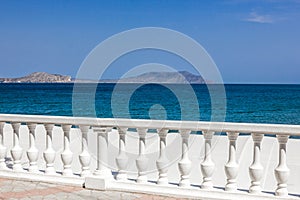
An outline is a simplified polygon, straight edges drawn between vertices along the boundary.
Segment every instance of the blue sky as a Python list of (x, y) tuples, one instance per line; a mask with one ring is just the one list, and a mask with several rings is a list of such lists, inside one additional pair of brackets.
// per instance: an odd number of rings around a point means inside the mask
[[(30, 0), (24, 1), (0, 0), (0, 77), (15, 77), (22, 76), (35, 71), (43, 71), (70, 75), (74, 77), (82, 62), (89, 52), (99, 43), (112, 35), (129, 29), (149, 26), (170, 28), (181, 32), (193, 38), (203, 46), (215, 61), (225, 82), (232, 83), (300, 83), (300, 0), (239, 0), (217, 1), (173, 1), (134, 1), (57, 1), (53, 0), (35, 1)], [(140, 64), (151, 62), (155, 62), (167, 64), (178, 70), (186, 70), (193, 71), (191, 67), (174, 56), (154, 51), (146, 51), (120, 58), (106, 73), (104, 78), (116, 78), (126, 72), (130, 67)]]

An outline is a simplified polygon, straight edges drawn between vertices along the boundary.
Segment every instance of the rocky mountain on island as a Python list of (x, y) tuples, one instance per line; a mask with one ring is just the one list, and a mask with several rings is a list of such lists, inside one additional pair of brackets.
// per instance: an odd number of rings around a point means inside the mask
[(199, 84), (203, 84), (206, 82), (205, 81), (200, 75), (196, 75), (186, 71), (181, 71), (177, 72), (149, 72), (136, 76), (133, 77), (123, 78), (119, 80), (100, 80), (100, 82), (108, 83), (112, 83), (116, 82), (121, 83), (176, 83), (181, 84), (185, 83), (189, 84), (190, 83)]
[(23, 77), (15, 78), (0, 78), (0, 82), (5, 83), (66, 83), (71, 82), (71, 76), (66, 76), (58, 74), (51, 74), (44, 72), (35, 72), (33, 73)]

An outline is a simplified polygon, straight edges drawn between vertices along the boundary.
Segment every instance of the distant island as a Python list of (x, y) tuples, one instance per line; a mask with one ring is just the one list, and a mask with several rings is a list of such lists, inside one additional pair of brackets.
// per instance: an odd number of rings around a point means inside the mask
[(137, 76), (119, 79), (113, 79), (115, 80), (109, 79), (105, 80), (101, 80), (98, 82), (105, 83), (117, 83), (115, 82), (122, 83), (188, 83), (203, 84), (206, 82), (205, 81), (201, 76), (195, 75), (189, 72), (185, 71), (181, 71), (177, 72), (148, 72)]
[(72, 81), (71, 76), (67, 76), (56, 74), (51, 74), (44, 72), (35, 72), (33, 73), (23, 77), (15, 78), (0, 78), (0, 82), (3, 83), (68, 83)]
[[(205, 80), (201, 76), (192, 74), (192, 73), (185, 71), (181, 71), (177, 72), (148, 72), (137, 76), (119, 79), (92, 80), (77, 80), (76, 82), (87, 83), (91, 82), (93, 83), (97, 82), (98, 83), (156, 83), (174, 83), (181, 84), (185, 83), (204, 84)], [(51, 74), (44, 72), (35, 72), (24, 77), (14, 78), (0, 78), (0, 83), (71, 83), (75, 82), (75, 80), (71, 78), (71, 76), (62, 75), (58, 74)]]

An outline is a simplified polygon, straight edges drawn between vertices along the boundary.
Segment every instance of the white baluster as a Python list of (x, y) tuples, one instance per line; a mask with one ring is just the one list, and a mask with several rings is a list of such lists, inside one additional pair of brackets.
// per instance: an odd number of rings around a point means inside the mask
[(54, 125), (55, 124), (45, 124), (46, 134), (46, 149), (43, 155), (44, 155), (44, 157), (46, 164), (45, 174), (47, 174), (51, 175), (56, 174), (56, 169), (55, 171), (54, 165), (55, 157), (56, 153), (52, 146), (53, 146), (52, 141), (52, 133)]
[(148, 159), (145, 154), (146, 146), (145, 139), (147, 131), (147, 129), (143, 128), (139, 128), (137, 129), (139, 136), (139, 155), (137, 159), (136, 160), (136, 164), (138, 171), (138, 176), (136, 182), (139, 183), (146, 183), (147, 181), (147, 177), (146, 172), (148, 168)]
[(31, 172), (39, 172), (37, 164), (38, 156), (38, 150), (35, 145), (35, 135), (36, 123), (29, 123), (27, 124), (29, 131), (29, 143), (30, 147), (27, 152), (27, 156), (29, 160), (29, 167), (28, 171)]
[(97, 134), (97, 168), (93, 174), (99, 178), (103, 178), (105, 180), (112, 179), (113, 177), (111, 171), (108, 167), (108, 133), (111, 129), (112, 128), (102, 127), (93, 127), (94, 132)]
[(254, 143), (253, 148), (253, 161), (250, 167), (249, 168), (249, 172), (251, 180), (251, 185), (249, 189), (249, 192), (253, 194), (256, 194), (261, 193), (261, 189), (260, 182), (262, 178), (263, 174), (263, 167), (260, 160), (261, 148), (261, 142), (263, 138), (264, 134), (252, 133), (252, 138)]
[(288, 140), (289, 136), (287, 135), (277, 135), (277, 139), (279, 144), (279, 162), (277, 167), (275, 170), (275, 174), (277, 182), (277, 188), (275, 194), (278, 196), (288, 196), (287, 183), (289, 175), (289, 168), (287, 167), (286, 158), (286, 144)]
[(13, 131), (13, 145), (14, 145), (12, 149), (11, 148), (11, 153), (13, 160), (13, 170), (16, 171), (23, 171), (23, 169), (21, 163), (21, 159), (23, 154), (23, 150), (20, 145), (19, 142), (19, 131), (21, 123), (14, 123), (16, 122), (12, 123)]
[(179, 186), (182, 187), (188, 187), (190, 186), (190, 182), (189, 175), (191, 171), (191, 162), (188, 156), (188, 148), (189, 150), (188, 142), (189, 136), (191, 131), (187, 130), (180, 130), (180, 132), (182, 140), (182, 156), (180, 161), (178, 164), (179, 170), (181, 175), (181, 179), (179, 183)]
[(4, 145), (4, 128), (5, 122), (0, 122), (0, 170), (3, 170), (8, 169), (5, 162), (6, 152), (7, 148)]
[(70, 149), (70, 133), (71, 125), (62, 125), (62, 127), (64, 134), (64, 150), (61, 155), (62, 163), (63, 161), (63, 170), (62, 175), (65, 176), (72, 176), (73, 174), (71, 166), (73, 158), (73, 154), (71, 150)]
[(204, 159), (202, 163), (201, 164), (201, 171), (203, 175), (203, 181), (201, 185), (201, 188), (204, 189), (212, 189), (213, 187), (212, 177), (215, 167), (215, 165), (211, 158), (211, 150), (212, 152), (211, 145), (211, 141), (214, 134), (214, 132), (208, 131), (203, 131), (203, 135), (205, 140), (204, 144), (205, 146)]
[(157, 169), (158, 167), (159, 177), (157, 183), (159, 185), (164, 185), (168, 184), (168, 180), (167, 176), (168, 168), (169, 161), (166, 155), (166, 138), (168, 131), (168, 129), (160, 129), (162, 130), (158, 130), (158, 132), (160, 140), (160, 154), (158, 160), (156, 161)]
[(125, 138), (126, 134), (127, 128), (118, 128), (119, 136), (119, 153), (116, 159), (116, 163), (118, 167), (118, 173), (116, 177), (117, 180), (123, 180), (121, 181), (127, 180), (127, 176), (126, 171), (128, 163), (128, 157), (126, 154), (125, 148), (126, 142)]
[(239, 167), (238, 163), (236, 159), (236, 141), (239, 134), (240, 133), (230, 132), (228, 133), (227, 133), (229, 141), (229, 158), (227, 163), (225, 166), (225, 170), (227, 177), (227, 183), (225, 187), (225, 190), (228, 191), (236, 191), (237, 189), (237, 178)]
[(82, 166), (82, 169), (81, 176), (84, 177), (88, 175), (90, 175), (90, 165), (91, 157), (88, 150), (88, 139), (87, 134), (90, 127), (89, 126), (85, 126), (81, 125), (79, 127), (82, 133), (82, 151), (80, 155), (79, 156), (80, 162)]

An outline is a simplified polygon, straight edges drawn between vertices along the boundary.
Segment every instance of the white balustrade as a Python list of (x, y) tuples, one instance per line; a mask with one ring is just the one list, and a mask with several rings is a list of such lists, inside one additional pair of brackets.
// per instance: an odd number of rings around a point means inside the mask
[[(290, 171), (287, 165), (287, 143), (290, 136), (300, 136), (300, 126), (284, 125), (249, 124), (206, 122), (164, 121), (152, 120), (150, 124), (148, 120), (103, 119), (43, 116), (9, 115), (0, 114), (0, 175), (7, 177), (14, 177), (19, 176), (25, 179), (30, 176), (30, 180), (43, 176), (39, 181), (48, 179), (68, 184), (80, 179), (79, 184), (88, 184), (94, 189), (103, 189), (110, 188), (119, 190), (123, 188), (135, 192), (140, 191), (148, 193), (155, 192), (178, 194), (188, 195), (202, 194), (206, 195), (210, 194), (209, 198), (223, 198), (232, 199), (244, 198), (243, 194), (252, 199), (276, 197), (262, 192), (264, 189), (261, 183), (264, 171), (261, 155), (262, 141), (265, 134), (276, 135), (279, 146), (279, 162), (274, 172), (277, 183), (277, 187), (274, 193), (281, 198), (286, 199), (293, 197), (288, 195), (288, 179)], [(237, 151), (236, 147), (239, 133), (251, 133), (253, 144), (249, 143), (253, 149), (251, 164), (248, 168), (251, 182), (246, 182), (246, 188), (250, 185), (249, 192), (237, 191), (238, 187), (237, 177), (239, 173), (239, 164), (237, 160)], [(201, 188), (190, 181), (190, 177), (195, 173), (194, 169), (199, 169), (199, 163), (195, 164), (194, 159), (190, 160), (189, 155), (189, 139), (191, 131), (202, 131), (204, 140), (204, 157), (200, 165), (203, 180), (197, 180)], [(126, 153), (127, 146), (133, 138), (126, 138), (129, 128), (136, 128), (138, 137), (138, 155), (136, 159), (137, 174), (136, 183), (132, 181), (132, 173), (130, 173), (129, 159), (131, 155)], [(174, 140), (174, 134), (167, 135), (170, 129), (179, 131), (181, 146), (180, 160), (174, 165), (168, 158), (174, 156), (167, 155), (167, 137)], [(114, 158), (117, 166), (117, 173), (114, 180), (112, 173), (113, 166), (109, 166), (108, 161), (110, 154), (109, 138), (112, 131), (116, 131), (115, 127), (118, 131), (118, 155)], [(149, 129), (157, 129), (159, 148), (155, 150), (160, 153), (157, 158), (149, 160), (152, 156), (147, 156), (146, 135)], [(39, 172), (38, 163), (41, 163), (37, 146), (37, 138), (43, 135), (39, 133), (40, 127), (36, 128), (38, 124), (44, 125), (46, 132), (46, 150), (42, 153), (46, 163), (45, 174)], [(55, 161), (57, 152), (52, 148), (61, 142), (53, 141), (53, 135), (63, 130), (63, 151), (60, 155), (63, 165), (62, 174), (56, 172)], [(225, 154), (225, 150), (213, 155), (212, 138), (229, 142), (227, 162), (220, 161), (218, 156)], [(219, 181), (214, 180), (216, 167), (221, 162), (225, 165), (225, 172), (227, 179), (225, 190), (214, 187), (214, 183)], [(78, 144), (80, 153), (72, 152), (71, 147), (70, 134), (72, 125), (76, 126), (82, 135), (81, 140)], [(88, 137), (89, 133), (96, 134), (97, 152), (97, 161), (91, 160)], [(169, 174), (175, 172), (176, 164), (178, 164), (177, 178), (181, 178), (177, 183), (180, 189), (173, 184), (174, 176)], [(10, 163), (6, 164), (7, 150), (10, 150), (13, 162), (12, 169), (8, 168)], [(20, 147), (27, 142), (19, 141), (24, 138), (24, 134), (28, 134), (29, 142), (28, 150)], [(154, 173), (148, 174), (148, 166), (156, 165), (158, 175), (153, 177)], [(29, 164), (28, 172), (23, 170), (22, 162), (26, 163), (26, 158), (22, 156), (26, 151)], [(219, 136), (214, 136), (215, 132), (227, 132), (227, 137)], [(79, 162), (73, 162), (73, 155), (79, 158), (81, 166), (75, 166)], [(77, 170), (81, 167), (80, 174), (73, 174), (72, 167)], [(8, 125), (4, 129), (6, 123), (12, 124), (12, 135)], [(96, 163), (97, 169), (91, 174), (91, 170)], [(251, 152), (243, 152), (243, 155), (251, 156)], [(10, 137), (13, 141), (12, 148), (10, 142), (6, 144)], [(55, 124), (60, 125), (62, 129), (54, 128)], [(194, 135), (190, 138), (202, 138)], [(23, 133), (20, 139), (20, 129)], [(27, 125), (29, 132), (25, 131)], [(9, 137), (4, 140), (4, 135)], [(242, 173), (248, 170), (244, 168)], [(45, 177), (45, 175), (57, 175)], [(193, 146), (192, 152), (196, 151)], [(21, 123), (26, 125), (21, 127)]]
[(287, 183), (289, 175), (290, 172), (286, 162), (286, 146), (289, 136), (287, 135), (277, 135), (277, 137), (279, 145), (279, 163), (275, 170), (275, 174), (277, 182), (277, 188), (275, 194), (278, 196), (288, 196)]
[(0, 170), (4, 170), (8, 169), (6, 165), (5, 160), (7, 149), (4, 145), (4, 127), (5, 123), (4, 122), (0, 122)]
[(253, 148), (253, 161), (250, 167), (249, 168), (249, 172), (251, 180), (251, 185), (249, 189), (249, 192), (255, 194), (261, 193), (261, 184), (260, 182), (262, 178), (263, 174), (263, 167), (261, 163), (260, 157), (261, 151), (261, 142), (263, 138), (264, 134), (252, 133), (252, 138), (254, 143)]
[(43, 155), (44, 155), (44, 157), (46, 164), (45, 174), (51, 175), (56, 174), (56, 171), (54, 167), (54, 163), (56, 154), (55, 150), (53, 149), (52, 138), (52, 133), (54, 126), (54, 124), (44, 124), (46, 131), (46, 149)]
[(118, 167), (118, 174), (116, 175), (116, 179), (122, 181), (126, 181), (127, 179), (127, 173), (126, 173), (128, 162), (128, 157), (125, 150), (126, 142), (125, 138), (126, 136), (127, 128), (123, 128), (119, 127), (118, 129), (119, 137), (119, 152), (117, 157), (116, 158), (116, 163)]
[(214, 134), (214, 132), (210, 131), (203, 131), (203, 135), (205, 140), (204, 143), (205, 147), (204, 158), (203, 162), (201, 164), (201, 171), (203, 175), (203, 181), (201, 185), (202, 190), (203, 189), (207, 189), (208, 190), (213, 188), (212, 176), (215, 168), (215, 165), (213, 161), (212, 162), (211, 153), (212, 150), (211, 145), (211, 141)]
[(157, 182), (158, 185), (164, 185), (168, 184), (168, 179), (167, 174), (169, 165), (169, 161), (166, 155), (166, 138), (168, 131), (168, 129), (161, 129), (158, 131), (159, 137), (160, 151), (158, 160), (156, 162), (157, 167), (159, 174), (159, 176)]
[(82, 149), (80, 156), (79, 154), (79, 159), (82, 166), (81, 176), (84, 177), (90, 175), (90, 167), (91, 157), (89, 153), (88, 146), (88, 136), (87, 138), (88, 131), (90, 127), (91, 126), (81, 125), (79, 127), (81, 131), (82, 135), (81, 149)]
[(147, 131), (147, 129), (143, 128), (139, 128), (137, 129), (139, 136), (139, 154), (137, 159), (136, 160), (136, 164), (138, 171), (138, 176), (136, 182), (139, 183), (146, 183), (147, 181), (147, 175), (148, 163), (148, 159), (145, 154), (146, 146), (145, 139)]
[(189, 187), (190, 185), (190, 181), (189, 177), (191, 170), (191, 162), (189, 158), (188, 152), (189, 148), (188, 139), (189, 141), (190, 130), (180, 130), (180, 134), (182, 139), (182, 155), (181, 159), (178, 164), (179, 169), (181, 178), (179, 184), (180, 187)]
[(112, 128), (104, 127), (93, 127), (93, 131), (97, 134), (97, 168), (93, 174), (98, 177), (100, 178), (107, 179), (112, 179), (112, 175), (111, 171), (108, 167), (108, 133), (111, 129)]
[(227, 178), (227, 183), (225, 187), (225, 190), (228, 191), (236, 191), (237, 189), (237, 178), (239, 167), (236, 157), (236, 141), (239, 134), (240, 133), (232, 132), (228, 132), (227, 135), (228, 135), (229, 143), (229, 156), (227, 164), (225, 166), (225, 171)]
[(71, 125), (62, 125), (62, 127), (64, 135), (64, 149), (61, 155), (61, 157), (63, 164), (63, 170), (62, 175), (65, 176), (71, 176), (73, 175), (72, 166), (71, 166), (73, 159), (73, 153), (70, 149), (70, 131)]
[(27, 123), (27, 126), (29, 130), (29, 143), (30, 147), (27, 152), (27, 156), (29, 160), (29, 166), (28, 171), (31, 172), (39, 172), (39, 170), (37, 164), (39, 154), (38, 150), (35, 145), (35, 135), (36, 123)]
[(13, 160), (13, 170), (16, 171), (23, 171), (23, 168), (21, 163), (21, 159), (23, 154), (23, 150), (20, 145), (19, 140), (19, 131), (21, 123), (15, 122), (12, 123), (13, 133), (13, 148), (11, 149), (11, 153)]

